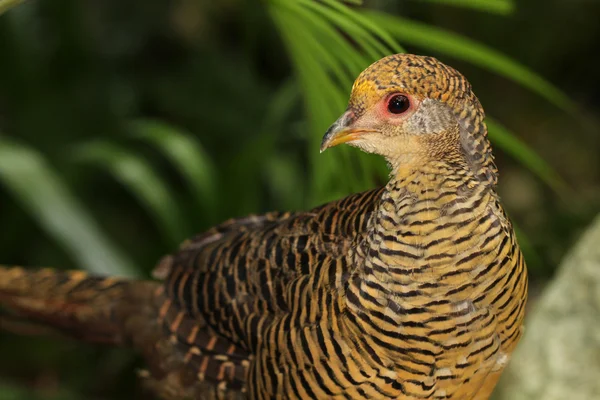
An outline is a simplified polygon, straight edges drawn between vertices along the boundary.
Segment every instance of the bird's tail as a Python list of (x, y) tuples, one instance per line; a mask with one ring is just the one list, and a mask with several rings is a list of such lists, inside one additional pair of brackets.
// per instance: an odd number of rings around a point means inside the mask
[(148, 326), (148, 319), (156, 316), (154, 293), (160, 285), (155, 282), (93, 276), (81, 271), (62, 271), (50, 269), (32, 270), (16, 267), (0, 267), (0, 329), (12, 331), (22, 334), (47, 334), (51, 333), (65, 335), (84, 341), (119, 345), (128, 343), (138, 327)]

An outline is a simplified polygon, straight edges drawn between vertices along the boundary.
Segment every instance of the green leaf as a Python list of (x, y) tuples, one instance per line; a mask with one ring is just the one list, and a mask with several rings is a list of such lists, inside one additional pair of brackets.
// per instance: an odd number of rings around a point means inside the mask
[[(295, 3), (289, 3), (289, 5), (295, 4), (293, 12), (297, 18), (291, 19), (291, 23), (303, 29), (306, 37), (302, 39), (306, 48), (307, 53), (312, 54), (314, 59), (318, 61), (322, 70), (332, 72), (339, 82), (351, 85), (354, 79), (352, 72), (347, 69), (344, 65), (336, 60), (336, 52), (331, 52), (330, 48), (325, 47), (323, 40), (335, 41), (335, 37), (340, 35), (337, 32), (324, 28), (328, 24), (320, 16)], [(337, 84), (329, 79), (328, 85), (333, 87)]]
[[(336, 118), (345, 102), (351, 79), (343, 69), (356, 75), (372, 61), (385, 55), (392, 49), (398, 52), (403, 50), (395, 43), (395, 38), (467, 60), (511, 79), (536, 92), (563, 109), (572, 112), (576, 109), (568, 97), (538, 75), (499, 52), (459, 35), (406, 19), (370, 11), (361, 14), (336, 0), (324, 0), (320, 2), (309, 0), (299, 0), (295, 2), (271, 0), (271, 11), (287, 45), (303, 89), (312, 129), (316, 132), (321, 132)], [(383, 176), (384, 170), (381, 165), (363, 156), (349, 153), (347, 149), (335, 149), (333, 155), (320, 158), (309, 152), (313, 171), (312, 183), (315, 198), (328, 198), (339, 170), (351, 172), (352, 178), (349, 189), (354, 190), (366, 188), (375, 176)], [(490, 136), (503, 148), (555, 190), (562, 191), (565, 185), (551, 167), (512, 134), (491, 121)], [(487, 2), (446, 0), (450, 4), (481, 8), (488, 11), (509, 12), (513, 2), (500, 0)], [(354, 48), (338, 44), (350, 41), (340, 35), (341, 31), (347, 33), (359, 46)], [(320, 136), (314, 136), (309, 142), (309, 148), (316, 146)], [(303, 38), (297, 35), (302, 30)], [(328, 73), (332, 72), (337, 81)], [(360, 53), (365, 50), (366, 57)]]
[[(323, 155), (317, 151), (323, 132), (341, 113), (345, 107), (353, 80), (370, 63), (390, 52), (390, 47), (396, 44), (389, 34), (387, 41), (379, 36), (387, 34), (371, 24), (364, 16), (334, 1), (323, 4), (310, 0), (300, 0), (296, 2), (271, 0), (270, 12), (284, 39), (302, 88), (312, 132), (308, 140), (309, 159), (312, 170), (310, 204), (317, 204), (331, 198), (331, 194), (340, 192), (341, 187), (345, 186), (344, 193), (363, 190), (372, 186), (373, 176), (381, 174), (381, 163), (375, 163), (360, 153), (347, 148), (340, 148)], [(351, 178), (343, 181), (338, 180), (340, 170), (351, 172)], [(351, 35), (355, 43), (347, 39), (346, 34)], [(303, 32), (303, 37), (299, 36), (296, 32)]]
[(364, 1), (362, 0), (339, 0), (340, 2), (357, 6), (362, 6)]
[(550, 165), (545, 162), (539, 155), (523, 142), (513, 133), (491, 118), (487, 117), (486, 121), (490, 138), (497, 147), (500, 148), (513, 157), (537, 176), (559, 194), (564, 194), (566, 190), (567, 185), (553, 169)]
[[(345, 105), (345, 101), (339, 89), (318, 60), (313, 57), (311, 51), (311, 44), (315, 39), (306, 40), (306, 36), (301, 38), (296, 32), (303, 31), (307, 36), (311, 32), (305, 30), (306, 25), (302, 23), (301, 15), (280, 3), (274, 3), (270, 10), (273, 19), (279, 29), (286, 44), (302, 89), (310, 123), (313, 132), (324, 132), (327, 126), (335, 119), (335, 115), (339, 113)], [(323, 164), (324, 158), (314, 158), (318, 153), (318, 138), (310, 134), (308, 142), (312, 173), (311, 182), (315, 191), (320, 192), (325, 189), (332, 178), (332, 169)]]
[(455, 58), (464, 60), (508, 78), (538, 94), (557, 106), (577, 117), (576, 106), (564, 93), (534, 72), (503, 54), (482, 44), (455, 33), (400, 17), (388, 15), (373, 11), (365, 12), (379, 25), (404, 42), (448, 55)]
[(196, 137), (173, 126), (162, 122), (146, 119), (129, 123), (129, 129), (136, 138), (144, 140), (150, 143), (163, 153), (177, 169), (184, 178), (191, 189), (198, 205), (202, 210), (202, 214), (208, 223), (215, 223), (218, 209), (217, 171), (211, 158)]
[(65, 249), (82, 268), (98, 274), (125, 276), (139, 276), (140, 272), (127, 257), (114, 247), (108, 238), (104, 236), (90, 215), (72, 194), (65, 184), (41, 155), (34, 150), (4, 137), (0, 137), (0, 181), (47, 232), (54, 239)]
[(124, 186), (137, 197), (138, 201), (143, 204), (158, 224), (164, 236), (168, 241), (170, 245), (176, 246), (189, 234), (190, 230), (182, 217), (176, 201), (171, 194), (171, 190), (161, 177), (157, 174), (146, 160), (112, 143), (98, 141), (84, 144), (77, 147), (75, 151), (75, 161), (94, 164), (108, 171)]
[(23, 0), (0, 0), (0, 15), (1, 15), (6, 12), (10, 9), (18, 5), (23, 2), (25, 1)]
[(264, 173), (266, 176), (269, 190), (275, 198), (278, 204), (284, 204), (289, 208), (293, 210), (300, 209), (303, 205), (303, 200), (302, 195), (304, 191), (302, 176), (302, 172), (299, 164), (296, 160), (280, 155), (275, 155), (266, 161), (264, 168)]
[(446, 5), (473, 9), (501, 15), (508, 15), (513, 13), (515, 9), (514, 1), (510, 0), (416, 0), (422, 2), (437, 3)]
[[(381, 41), (361, 25), (353, 22), (346, 16), (341, 13), (313, 0), (299, 0), (305, 7), (310, 8), (327, 19), (333, 26), (337, 27), (350, 36), (357, 43), (359, 48), (354, 50), (359, 54), (362, 49), (368, 56), (370, 63), (389, 53), (390, 49), (385, 46)], [(366, 67), (367, 64), (361, 67)]]
[(390, 33), (384, 29), (380, 29), (379, 25), (370, 20), (367, 16), (357, 12), (335, 0), (322, 0), (326, 3), (329, 4), (338, 11), (345, 17), (353, 23), (362, 26), (372, 33), (375, 38), (380, 38), (389, 48), (392, 52), (399, 53), (404, 53), (405, 51)]
[(299, 96), (299, 88), (294, 79), (289, 79), (281, 85), (273, 95), (262, 125), (261, 132), (261, 136), (266, 136), (269, 138), (270, 148), (273, 148), (273, 144), (277, 135), (283, 127), (286, 119), (293, 111)]

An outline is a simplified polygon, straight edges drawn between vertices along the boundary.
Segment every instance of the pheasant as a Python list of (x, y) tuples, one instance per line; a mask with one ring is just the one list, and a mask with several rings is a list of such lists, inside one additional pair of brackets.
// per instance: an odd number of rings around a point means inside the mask
[(510, 223), (495, 192), (497, 174), (484, 121), (484, 112), (465, 77), (432, 57), (400, 54), (380, 59), (360, 74), (353, 86), (348, 108), (325, 134), (320, 151), (344, 143), (385, 157), (391, 170), (389, 183), (384, 187), (350, 196), (305, 212), (273, 212), (228, 221), (184, 243), (179, 251), (162, 259), (155, 270), (156, 281), (138, 281), (51, 270), (32, 271), (17, 267), (0, 269), (0, 304), (7, 310), (0, 319), (1, 326), (12, 331), (57, 333), (96, 343), (132, 346), (144, 356), (149, 369), (140, 375), (161, 399), (420, 399), (487, 400), (521, 336), (527, 289), (526, 267)]

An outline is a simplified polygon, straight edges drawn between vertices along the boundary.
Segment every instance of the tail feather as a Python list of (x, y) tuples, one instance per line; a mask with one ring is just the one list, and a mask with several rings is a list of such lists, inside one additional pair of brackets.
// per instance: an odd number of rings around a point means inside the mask
[(142, 320), (146, 313), (150, 319), (155, 315), (149, 308), (153, 307), (152, 294), (158, 283), (146, 281), (138, 281), (92, 276), (82, 271), (60, 271), (51, 269), (29, 270), (19, 267), (0, 267), (0, 306), (10, 314), (0, 318), (0, 328), (20, 333), (43, 334), (53, 331), (90, 342), (122, 345), (131, 340), (130, 335), (135, 332), (135, 326), (131, 326), (130, 317), (134, 315), (136, 320)]
[(244, 399), (243, 388), (249, 363), (249, 355), (224, 339), (215, 335), (202, 319), (193, 319), (180, 309), (171, 306), (172, 302), (165, 298), (164, 288), (160, 282), (140, 281), (93, 276), (81, 271), (61, 271), (50, 269), (30, 270), (19, 267), (0, 267), (0, 329), (26, 335), (67, 336), (87, 342), (129, 346), (141, 354), (145, 360), (148, 368), (142, 375), (146, 387), (161, 398), (169, 400), (188, 398), (217, 399)]
[(23, 317), (16, 315), (4, 313), (0, 311), (0, 331), (7, 331), (18, 335), (31, 336), (59, 337), (64, 336), (64, 333), (47, 325), (37, 322), (30, 321)]

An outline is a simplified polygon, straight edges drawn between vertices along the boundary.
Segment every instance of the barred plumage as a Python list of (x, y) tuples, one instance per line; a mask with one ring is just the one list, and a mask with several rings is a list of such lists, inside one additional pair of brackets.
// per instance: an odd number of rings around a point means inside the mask
[[(155, 271), (166, 283), (111, 281), (75, 274), (50, 280), (55, 290), (31, 294), (26, 284), (35, 273), (0, 268), (0, 303), (79, 338), (95, 340), (89, 330), (103, 321), (102, 340), (114, 343), (129, 342), (144, 352), (151, 370), (144, 376), (164, 399), (193, 398), (310, 399), (488, 399), (521, 334), (527, 287), (526, 268), (510, 223), (495, 192), (496, 170), (487, 137), (483, 111), (468, 82), (458, 72), (429, 57), (394, 55), (375, 63), (357, 78), (347, 112), (326, 133), (322, 149), (345, 142), (387, 158), (393, 172), (386, 187), (350, 196), (306, 212), (265, 214), (229, 221), (185, 243), (178, 252), (163, 259)], [(410, 102), (410, 107), (397, 116), (386, 108), (389, 97), (399, 93)], [(86, 305), (86, 313), (74, 313), (72, 304)], [(87, 289), (82, 297), (75, 294), (84, 281)]]

